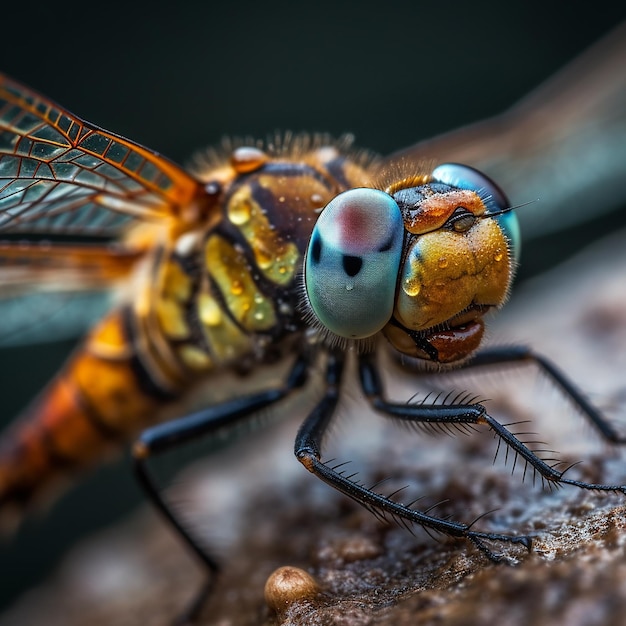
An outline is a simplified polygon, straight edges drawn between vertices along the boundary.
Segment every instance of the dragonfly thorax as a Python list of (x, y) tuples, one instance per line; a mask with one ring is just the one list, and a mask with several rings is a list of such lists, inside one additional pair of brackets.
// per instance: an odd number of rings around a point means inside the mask
[[(238, 367), (242, 361), (266, 362), (265, 355), (278, 351), (307, 326), (301, 315), (302, 286), (301, 278), (304, 255), (322, 208), (346, 186), (358, 186), (366, 177), (358, 162), (335, 146), (320, 143), (314, 138), (293, 143), (292, 154), (280, 152), (275, 156), (256, 147), (238, 147), (220, 161), (196, 173), (205, 186), (219, 188), (218, 209), (206, 227), (175, 234), (169, 248), (157, 261), (157, 297), (152, 299), (156, 324), (165, 341), (161, 343), (172, 353), (166, 360), (179, 363), (184, 371), (202, 375), (217, 368)], [(395, 245), (397, 257), (401, 246), (401, 234)], [(392, 203), (388, 194), (377, 192)], [(393, 235), (398, 229), (392, 228), (388, 232)]]

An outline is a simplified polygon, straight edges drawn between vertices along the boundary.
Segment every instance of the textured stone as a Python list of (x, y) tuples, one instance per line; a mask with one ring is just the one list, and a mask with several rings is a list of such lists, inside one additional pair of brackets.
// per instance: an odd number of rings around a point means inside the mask
[[(513, 458), (502, 450), (493, 464), (497, 444), (487, 432), (437, 437), (414, 430), (405, 431), (371, 413), (354, 388), (328, 443), (327, 457), (348, 460), (366, 483), (390, 477), (386, 493), (406, 484), (403, 501), (422, 495), (421, 509), (442, 501), (432, 512), (469, 522), (490, 511), (476, 523), (476, 529), (533, 534), (535, 543), (530, 554), (520, 547), (494, 546), (510, 556), (510, 564), (493, 564), (466, 542), (429, 536), (417, 527), (414, 535), (394, 523), (387, 526), (307, 473), (292, 456), (293, 438), (304, 409), (301, 401), (290, 406), (293, 418), (264, 430), (183, 473), (171, 493), (201, 539), (216, 547), (225, 567), (200, 622), (221, 625), (351, 625), (474, 624), (621, 625), (626, 607), (626, 498), (617, 494), (595, 494), (570, 488), (544, 491), (519, 462), (513, 472)], [(523, 340), (559, 364), (619, 424), (626, 407), (626, 288), (626, 231), (602, 241), (563, 266), (522, 286), (492, 328), (490, 342)], [(168, 624), (193, 597), (203, 580), (201, 572), (152, 512), (148, 510), (78, 547), (51, 581), (24, 596), (12, 611), (0, 617), (5, 626), (45, 623), (49, 626)], [(506, 423), (533, 420), (512, 428), (540, 433), (526, 438), (547, 441), (565, 463), (584, 461), (570, 472), (588, 481), (626, 482), (622, 452), (600, 441), (592, 429), (533, 367), (523, 366), (485, 375), (478, 373), (438, 376), (433, 383), (442, 389), (469, 390), (487, 399), (490, 412)], [(280, 566), (298, 567), (311, 575), (320, 592), (295, 597), (279, 615), (267, 608), (262, 591), (269, 576)], [(421, 389), (410, 374), (399, 373), (388, 362), (389, 395), (404, 402)]]

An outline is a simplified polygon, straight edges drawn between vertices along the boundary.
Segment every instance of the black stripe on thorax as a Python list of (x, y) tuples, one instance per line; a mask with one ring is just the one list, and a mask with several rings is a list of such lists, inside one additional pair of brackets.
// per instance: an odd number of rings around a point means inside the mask
[(170, 401), (178, 398), (178, 394), (162, 387), (152, 378), (148, 369), (141, 360), (134, 315), (130, 306), (125, 306), (122, 310), (121, 314), (123, 331), (126, 339), (133, 349), (132, 356), (128, 359), (128, 363), (134, 375), (139, 388), (142, 393), (147, 396), (162, 401)]
[(352, 187), (352, 185), (346, 177), (345, 166), (347, 159), (345, 156), (339, 156), (327, 162), (324, 165), (329, 174), (336, 180), (343, 189), (348, 189)]

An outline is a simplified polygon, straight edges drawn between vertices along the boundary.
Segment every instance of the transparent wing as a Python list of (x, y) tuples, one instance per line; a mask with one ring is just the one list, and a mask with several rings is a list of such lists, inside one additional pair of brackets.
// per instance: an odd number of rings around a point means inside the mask
[(118, 238), (132, 223), (176, 217), (194, 202), (201, 202), (205, 193), (202, 185), (181, 168), (157, 154), (128, 140), (84, 122), (41, 95), (0, 74), (0, 345), (24, 344), (79, 335), (105, 311), (110, 295), (107, 290), (125, 277), (150, 247), (150, 242)]
[(383, 168), (399, 160), (417, 161), (421, 159), (462, 162), (475, 166), (493, 177), (506, 191), (513, 205), (528, 202), (534, 202), (519, 213), (525, 239), (540, 236), (596, 217), (599, 213), (623, 207), (626, 197), (626, 23), (622, 25), (504, 114), (420, 143), (391, 155), (383, 161)]
[(112, 293), (105, 291), (65, 292), (35, 292), (0, 300), (0, 349), (7, 347), (60, 341), (77, 338), (83, 334), (111, 308)]
[(122, 282), (146, 251), (114, 243), (81, 243), (51, 244), (44, 241), (28, 243), (19, 241), (7, 242), (0, 241), (0, 346), (19, 345), (77, 337), (106, 312), (107, 305), (112, 298), (111, 288)]
[(90, 236), (115, 236), (133, 219), (161, 219), (167, 216), (177, 216), (180, 210), (204, 195), (203, 186), (187, 172), (158, 154), (126, 139), (87, 123), (64, 110), (51, 101), (5, 76), (0, 75), (0, 233), (36, 233)]
[(78, 243), (54, 244), (47, 242), (0, 241), (0, 298), (14, 295), (32, 289), (75, 291), (97, 289), (104, 289), (127, 276), (137, 261), (145, 254), (145, 250), (140, 248), (135, 249), (115, 243)]

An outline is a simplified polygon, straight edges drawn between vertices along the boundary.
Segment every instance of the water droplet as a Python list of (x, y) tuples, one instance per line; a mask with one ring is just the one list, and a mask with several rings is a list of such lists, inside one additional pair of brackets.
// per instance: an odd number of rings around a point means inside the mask
[(256, 251), (256, 257), (259, 268), (263, 270), (267, 270), (274, 264), (274, 259), (272, 255), (268, 254), (264, 249), (259, 246)]
[(201, 321), (208, 326), (218, 326), (222, 321), (222, 313), (216, 300), (206, 294), (200, 294), (198, 301), (198, 310)]
[(494, 261), (499, 262), (502, 260), (504, 255), (503, 254), (501, 250), (497, 250), (495, 254), (494, 255)]
[(410, 297), (416, 297), (419, 293), (421, 289), (421, 285), (419, 281), (415, 278), (406, 278), (403, 283), (402, 287), (404, 292)]
[(258, 311), (254, 313), (254, 319), (257, 321), (261, 321), (263, 320), (265, 316), (263, 312), (262, 311)]
[(233, 224), (242, 225), (248, 222), (251, 216), (251, 206), (249, 201), (244, 200), (242, 201), (236, 201), (230, 204), (228, 208), (228, 217)]
[(441, 257), (438, 262), (438, 265), (440, 269), (444, 269), (448, 267), (449, 263), (448, 259), (445, 257)]
[(239, 280), (233, 280), (232, 284), (231, 285), (231, 293), (234, 295), (240, 295), (243, 291), (243, 285), (241, 281)]
[(354, 288), (354, 283), (347, 283), (346, 286), (346, 290), (349, 291), (353, 290)]

